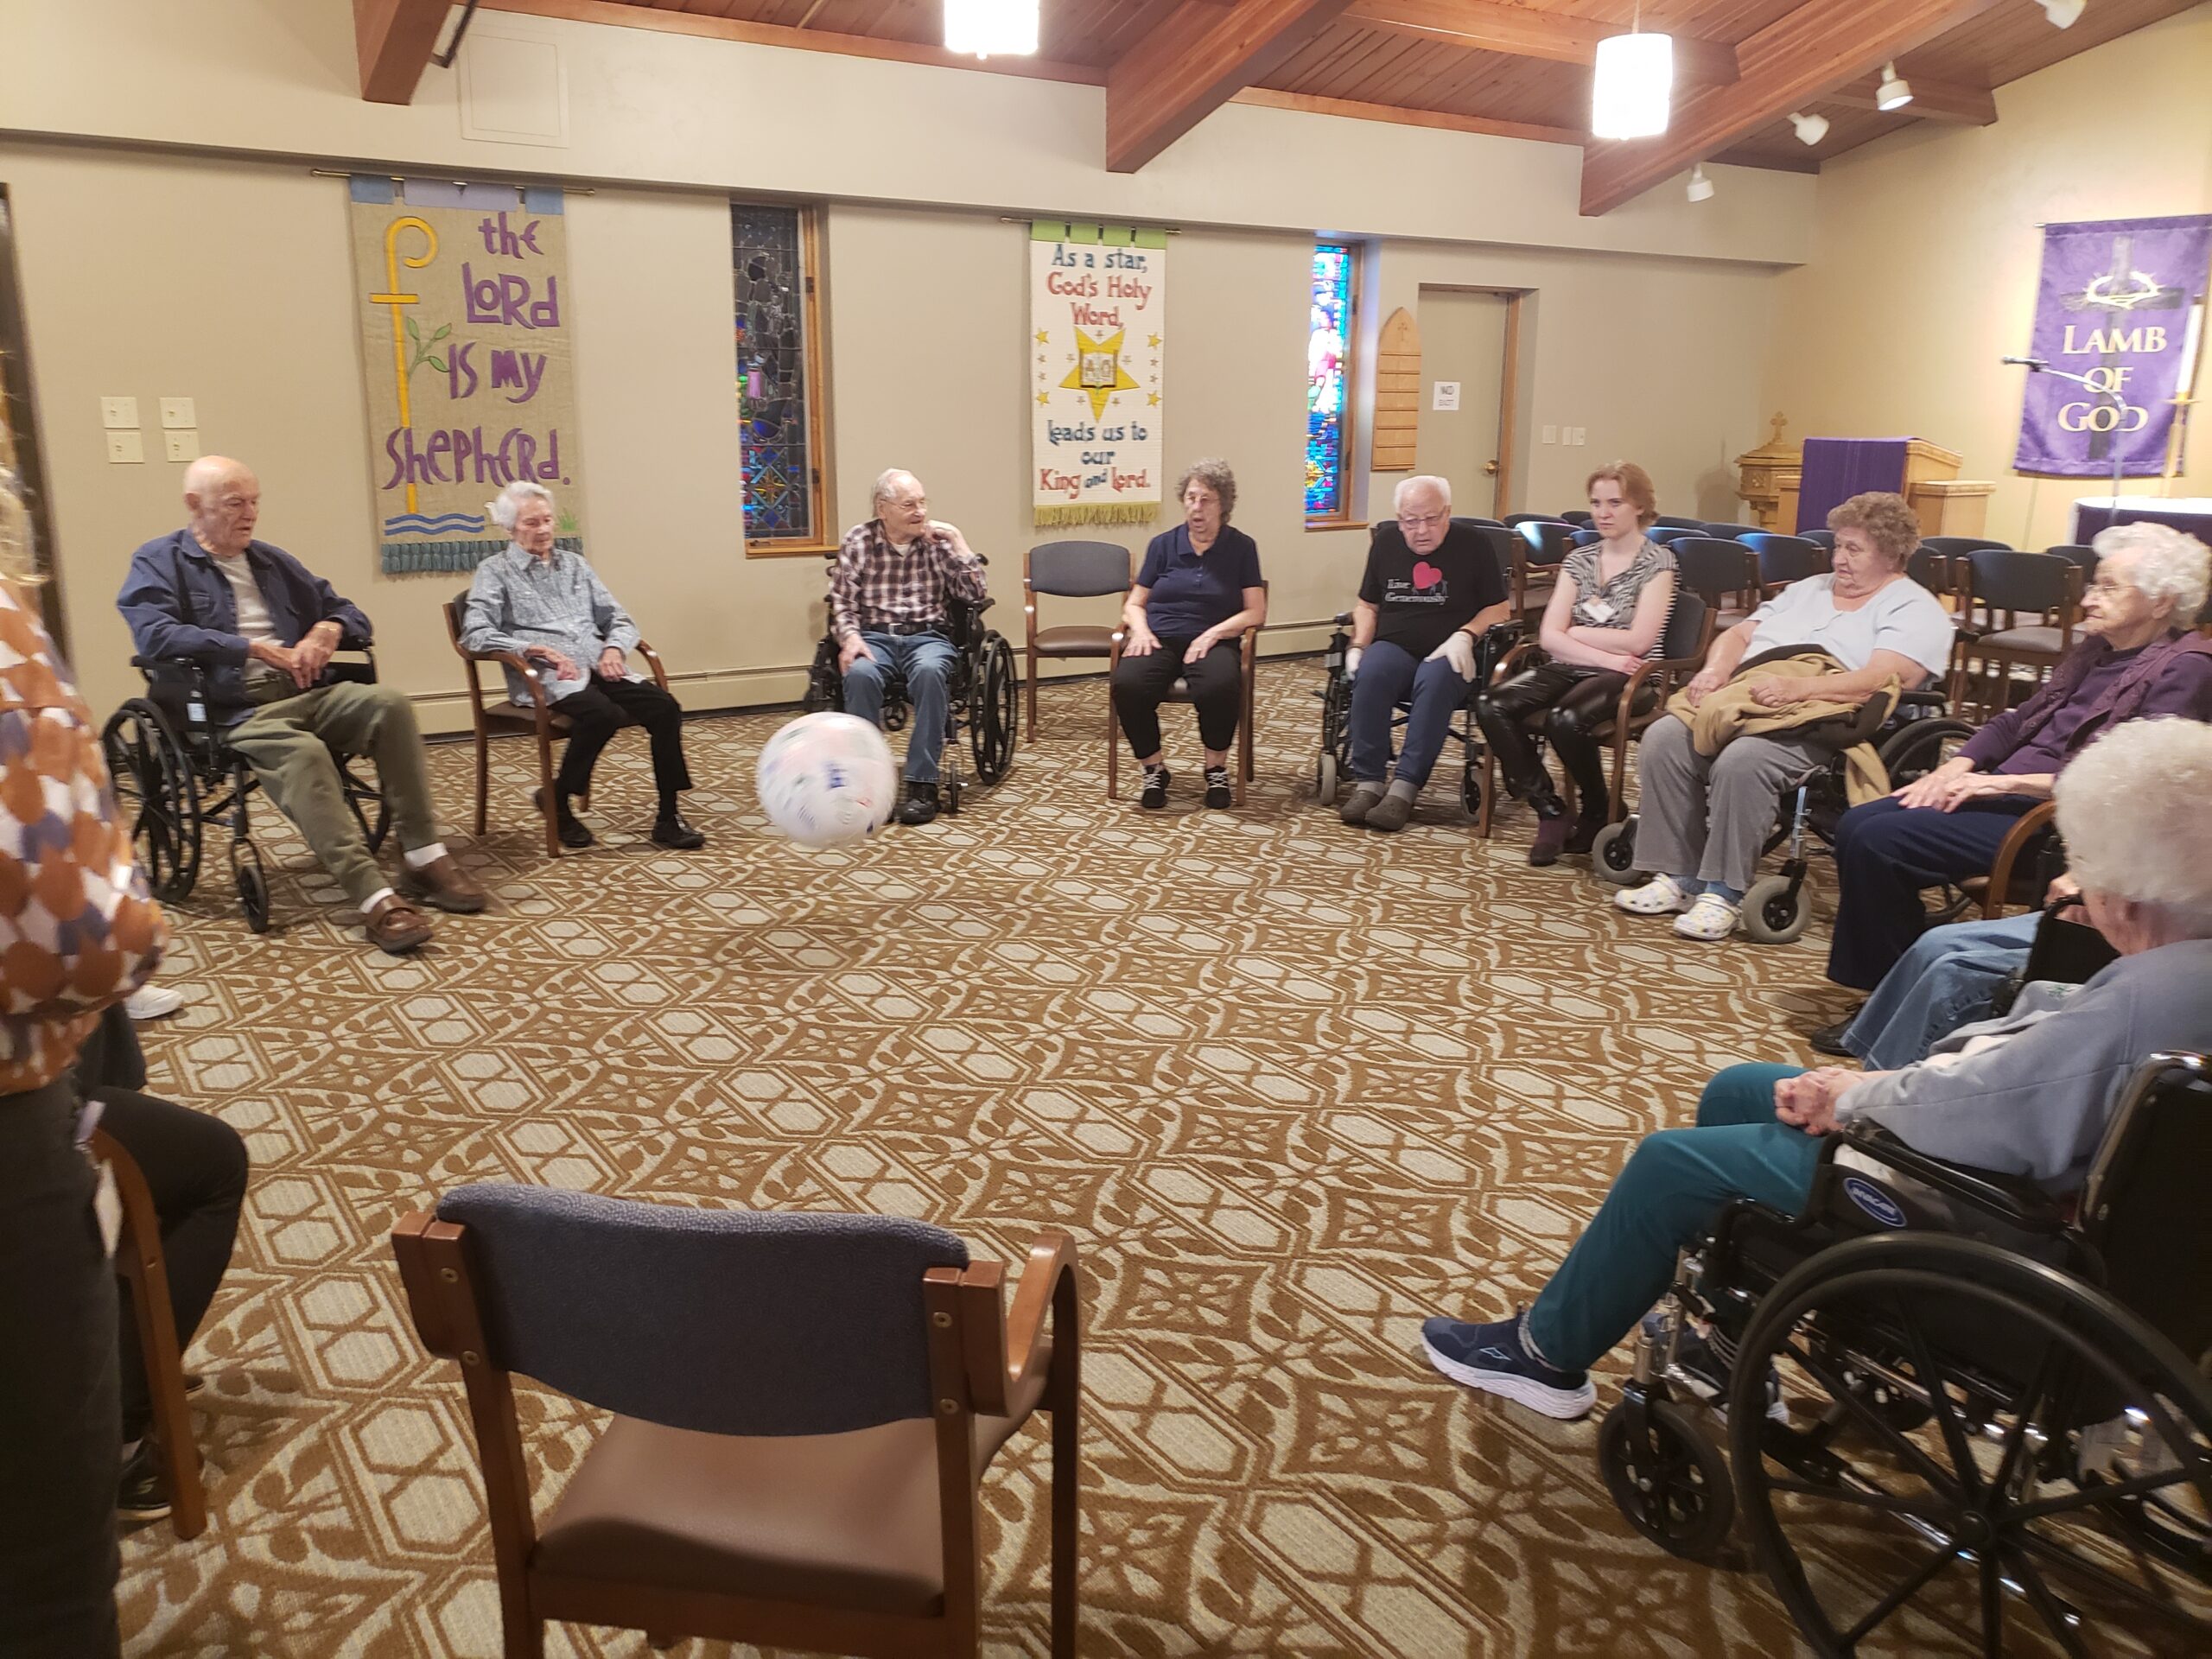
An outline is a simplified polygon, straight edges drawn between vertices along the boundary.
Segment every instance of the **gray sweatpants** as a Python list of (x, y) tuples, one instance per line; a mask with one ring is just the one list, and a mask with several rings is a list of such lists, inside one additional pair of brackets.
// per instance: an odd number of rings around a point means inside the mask
[(1638, 752), (1639, 819), (1634, 851), (1638, 869), (1720, 883), (1739, 892), (1750, 887), (1767, 836), (1775, 824), (1782, 787), (1789, 779), (1832, 754), (1832, 747), (1789, 736), (1737, 735), (1712, 758), (1696, 753), (1688, 725), (1670, 714), (1647, 728)]

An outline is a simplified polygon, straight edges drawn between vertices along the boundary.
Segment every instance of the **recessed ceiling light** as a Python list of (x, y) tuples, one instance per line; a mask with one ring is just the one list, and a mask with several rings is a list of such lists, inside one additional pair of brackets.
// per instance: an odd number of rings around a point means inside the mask
[(1910, 84), (1897, 74), (1894, 60), (1885, 65), (1876, 95), (1877, 108), (1884, 111), (1891, 111), (1903, 107), (1911, 102), (1912, 95)]
[(1829, 131), (1830, 123), (1827, 118), (1818, 113), (1792, 112), (1789, 118), (1799, 141), (1808, 147), (1818, 145)]

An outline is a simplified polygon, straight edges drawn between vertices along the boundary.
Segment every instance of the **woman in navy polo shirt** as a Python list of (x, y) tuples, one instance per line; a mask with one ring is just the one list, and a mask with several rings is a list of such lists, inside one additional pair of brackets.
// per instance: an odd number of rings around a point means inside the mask
[(1112, 695), (1122, 728), (1145, 772), (1140, 806), (1155, 810), (1165, 806), (1171, 777), (1163, 762), (1158, 709), (1179, 677), (1188, 681), (1205, 752), (1205, 805), (1226, 810), (1233, 802), (1228, 758), (1241, 708), (1241, 634), (1265, 621), (1266, 599), (1255, 541), (1227, 523), (1236, 499), (1233, 473), (1221, 460), (1201, 460), (1192, 464), (1178, 485), (1185, 522), (1153, 539), (1123, 611), (1124, 643), (1112, 675)]

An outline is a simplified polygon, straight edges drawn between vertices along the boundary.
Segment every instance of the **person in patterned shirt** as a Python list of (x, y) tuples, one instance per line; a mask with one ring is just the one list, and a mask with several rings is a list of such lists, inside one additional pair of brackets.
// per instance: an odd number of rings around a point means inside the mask
[[(167, 941), (164, 919), (135, 863), (130, 830), (116, 808), (92, 715), (74, 689), (29, 594), (0, 579), (0, 1322), (8, 1356), (0, 1367), (0, 1654), (113, 1655), (120, 1650), (112, 1593), (119, 1563), (113, 1525), (120, 1464), (117, 1289), (96, 1210), (94, 1171), (77, 1144), (78, 1101), (67, 1071), (102, 1008), (124, 998), (150, 975)], [(0, 578), (29, 563), (22, 511), (0, 470)]]
[(987, 594), (983, 564), (955, 525), (930, 519), (925, 487), (913, 474), (893, 468), (876, 479), (873, 500), (875, 516), (846, 533), (832, 572), (830, 602), (847, 712), (880, 725), (886, 674), (895, 671), (904, 677), (913, 711), (904, 774), (908, 793), (897, 815), (901, 824), (925, 824), (938, 816), (939, 759), (949, 719), (949, 678), (957, 654), (946, 631), (947, 606), (953, 598), (980, 601)]

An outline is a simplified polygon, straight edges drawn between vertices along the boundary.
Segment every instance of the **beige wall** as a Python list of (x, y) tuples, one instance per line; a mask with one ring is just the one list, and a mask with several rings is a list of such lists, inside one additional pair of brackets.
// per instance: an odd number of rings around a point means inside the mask
[[(1773, 369), (1764, 408), (1788, 412), (1790, 436), (1915, 434), (1962, 452), (1962, 476), (1996, 481), (1986, 531), (2017, 545), (2043, 546), (2070, 538), (2072, 499), (2096, 491), (2092, 480), (2035, 480), (2012, 474), (2023, 372), (1998, 360), (2027, 350), (2040, 262), (2040, 222), (2203, 213), (2212, 202), (2212, 6), (2200, 6), (1998, 91), (1998, 124), (1985, 129), (1914, 126), (1828, 165), (1821, 175), (1818, 239), (1813, 261), (1778, 279)], [(2212, 495), (2212, 428), (2201, 410), (2190, 469), (2173, 493)]]

